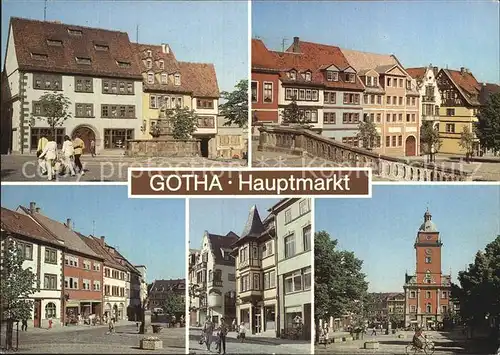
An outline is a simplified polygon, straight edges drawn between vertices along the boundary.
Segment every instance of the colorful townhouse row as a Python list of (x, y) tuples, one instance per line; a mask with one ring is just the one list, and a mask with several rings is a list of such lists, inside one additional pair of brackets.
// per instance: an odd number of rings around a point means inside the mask
[[(252, 39), (252, 77), (251, 88), (253, 121), (259, 124), (282, 124), (284, 108), (294, 100), (314, 130), (327, 137), (355, 146), (362, 146), (357, 137), (359, 123), (368, 119), (374, 122), (379, 135), (376, 151), (382, 154), (398, 156), (414, 156), (420, 154), (420, 128), (423, 122), (430, 121), (439, 132), (443, 143), (439, 152), (454, 154), (466, 153), (459, 145), (460, 137), (465, 126), (471, 131), (477, 120), (478, 109), (485, 103), (492, 92), (500, 92), (500, 86), (495, 84), (479, 83), (471, 72), (464, 67), (459, 70), (441, 69), (432, 66), (406, 69), (396, 56), (343, 49), (335, 46), (302, 41), (295, 36), (293, 44), (283, 52), (269, 50), (260, 39)], [(476, 151), (480, 148), (476, 142)]]
[(23, 268), (31, 268), (39, 284), (39, 291), (29, 297), (35, 302), (28, 325), (35, 327), (48, 327), (50, 319), (55, 327), (75, 324), (79, 320), (89, 319), (93, 317), (106, 318), (137, 320), (140, 315), (140, 307), (147, 296), (146, 265), (133, 265), (114, 247), (107, 244), (104, 237), (86, 236), (72, 229), (71, 218), (63, 223), (45, 216), (35, 202), (31, 202), (29, 207), (19, 206), (15, 211), (1, 207), (1, 234), (2, 256), (8, 242), (13, 242), (24, 259)]
[(237, 324), (244, 322), (250, 333), (279, 337), (286, 337), (295, 332), (302, 339), (310, 340), (311, 319), (312, 283), (311, 256), (312, 250), (311, 217), (311, 199), (292, 198), (282, 200), (268, 210), (268, 215), (263, 221), (255, 205), (250, 209), (248, 220), (240, 237), (231, 231), (226, 235), (216, 235), (205, 232), (200, 250), (190, 250), (190, 265), (189, 270), (190, 284), (198, 285), (201, 292), (200, 296), (190, 300), (191, 324), (203, 323), (207, 317), (217, 324), (222, 316), (230, 322), (235, 319)]
[(219, 100), (220, 94), (214, 64), (182, 62), (178, 60), (168, 44), (154, 45), (132, 43), (125, 32), (78, 26), (54, 22), (11, 18), (2, 80), (3, 84), (2, 139), (2, 152), (32, 153), (36, 150), (38, 137), (47, 131), (48, 124), (36, 118), (44, 113), (38, 100), (46, 92), (62, 93), (71, 101), (70, 111), (71, 117), (56, 129), (56, 141), (61, 145), (64, 135), (72, 136), (79, 133), (88, 148), (91, 140), (95, 141), (97, 154), (124, 148), (126, 141), (152, 138), (151, 132), (164, 110), (176, 107), (186, 107), (195, 111), (199, 117), (197, 129), (192, 137), (200, 140), (201, 154), (207, 157), (225, 156), (239, 152), (245, 146), (241, 131), (223, 129), (220, 135), (217, 129), (224, 124), (224, 118), (219, 116)]

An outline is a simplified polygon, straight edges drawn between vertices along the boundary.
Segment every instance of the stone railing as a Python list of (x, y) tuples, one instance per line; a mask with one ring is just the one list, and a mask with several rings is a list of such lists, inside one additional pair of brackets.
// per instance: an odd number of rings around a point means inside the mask
[(343, 167), (371, 167), (374, 175), (384, 179), (404, 181), (471, 181), (471, 174), (457, 169), (452, 169), (434, 164), (425, 164), (421, 162), (413, 162), (403, 159), (386, 156), (348, 145), (320, 135), (305, 128), (289, 126), (261, 126), (258, 150), (280, 152), (297, 155), (307, 155), (331, 161)]
[(184, 140), (153, 138), (154, 139), (140, 140), (129, 140), (127, 143), (126, 155), (133, 157), (192, 157), (201, 156), (200, 141), (198, 140)]

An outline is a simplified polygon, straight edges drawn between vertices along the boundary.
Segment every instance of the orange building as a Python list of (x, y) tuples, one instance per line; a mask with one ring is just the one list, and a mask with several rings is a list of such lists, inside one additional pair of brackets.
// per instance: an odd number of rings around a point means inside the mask
[(432, 221), (432, 216), (428, 210), (424, 213), (424, 221), (419, 229), (414, 246), (416, 253), (416, 271), (415, 275), (410, 275), (406, 274), (405, 279), (404, 291), (405, 295), (405, 326), (421, 326), (428, 329), (439, 326), (442, 322), (445, 315), (450, 311), (451, 275), (443, 275), (441, 267), (441, 252), (442, 244), (440, 236), (435, 225)]

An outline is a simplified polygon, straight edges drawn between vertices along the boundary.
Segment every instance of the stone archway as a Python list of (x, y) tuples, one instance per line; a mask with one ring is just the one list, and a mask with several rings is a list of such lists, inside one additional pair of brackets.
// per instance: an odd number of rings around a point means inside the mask
[(411, 135), (406, 138), (405, 147), (405, 156), (415, 156), (416, 154), (416, 140), (415, 136)]
[(84, 153), (89, 153), (90, 151), (90, 144), (92, 139), (97, 145), (96, 138), (96, 134), (94, 129), (87, 125), (81, 125), (79, 126), (78, 126), (73, 130), (71, 138), (73, 139), (75, 138), (77, 134), (79, 134), (81, 139), (84, 141), (85, 147), (83, 154)]

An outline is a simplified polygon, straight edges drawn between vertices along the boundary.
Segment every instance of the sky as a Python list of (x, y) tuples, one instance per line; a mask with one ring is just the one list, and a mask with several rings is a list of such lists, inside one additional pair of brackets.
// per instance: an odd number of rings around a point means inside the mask
[[(136, 42), (137, 25), (139, 25), (139, 43), (154, 44), (168, 43), (179, 61), (214, 63), (220, 91), (232, 91), (237, 82), (248, 77), (248, 6), (246, 1), (139, 1), (105, 1), (101, 0), (85, 1), (65, 1), (47, 0), (47, 20), (52, 21), (56, 20), (70, 24), (116, 30), (127, 32), (131, 41)], [(43, 20), (44, 12), (44, 0), (2, 0), (2, 67), (4, 59), (8, 34), (9, 20), (11, 16)]]
[(286, 38), (286, 48), (292, 43), (295, 36), (305, 41), (334, 45), (343, 48), (385, 54), (395, 54), (405, 67), (427, 66), (431, 63), (435, 66), (459, 70), (461, 66), (470, 69), (478, 81), (500, 83), (500, 51), (499, 37), (500, 27), (499, 18), (500, 2), (493, 0), (457, 1), (346, 1), (298, 2), (276, 1), (272, 2), (254, 1), (252, 5), (252, 37), (262, 39), (268, 48), (275, 50), (282, 50), (282, 39)]
[(106, 243), (116, 248), (134, 265), (146, 265), (148, 282), (158, 279), (185, 278), (186, 261), (185, 226), (185, 208), (184, 199), (128, 199), (127, 186), (43, 186), (9, 186), (1, 185), (2, 198), (1, 206), (15, 211), (20, 204), (28, 208), (32, 200), (41, 208), (41, 213), (64, 224), (69, 217), (73, 220), (75, 230), (85, 235), (93, 234), (95, 220), (95, 236), (105, 236)]
[(257, 198), (253, 199), (237, 198), (221, 198), (219, 199), (190, 199), (189, 204), (189, 221), (190, 249), (200, 249), (202, 240), (205, 230), (213, 234), (225, 235), (231, 231), (240, 236), (248, 219), (249, 212), (252, 206), (256, 205), (260, 216), (263, 221), (268, 215), (267, 210), (281, 200), (279, 199), (269, 199)]
[(402, 292), (405, 272), (411, 274), (415, 273), (415, 250), (413, 246), (419, 228), (423, 221), (423, 215), (428, 207), (443, 243), (442, 252), (442, 272), (448, 274), (451, 268), (453, 282), (457, 282), (457, 273), (473, 262), (476, 252), (482, 250), (500, 234), (500, 186), (471, 185), (427, 186), (373, 186), (373, 197), (369, 199), (317, 199), (315, 205), (315, 231), (326, 230), (332, 238), (339, 240), (339, 249), (353, 251), (357, 257), (363, 261), (363, 271), (367, 276), (370, 292)]

